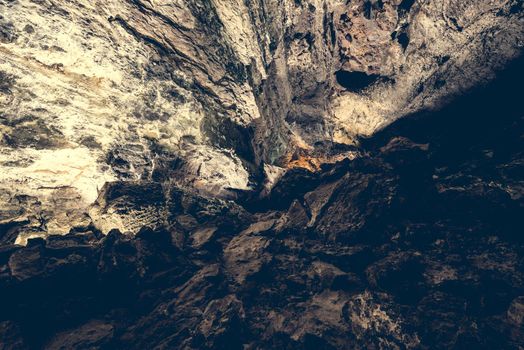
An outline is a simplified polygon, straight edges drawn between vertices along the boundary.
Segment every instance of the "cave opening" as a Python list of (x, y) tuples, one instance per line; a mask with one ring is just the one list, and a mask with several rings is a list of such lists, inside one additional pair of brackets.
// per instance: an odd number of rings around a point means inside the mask
[(356, 71), (352, 72), (350, 71), (340, 70), (335, 73), (337, 83), (349, 91), (355, 92), (359, 92), (365, 89), (374, 84), (382, 78), (379, 74), (368, 74), (364, 72)]
[(408, 13), (411, 9), (415, 2), (415, 0), (403, 0), (398, 6), (398, 10), (399, 14), (403, 14)]

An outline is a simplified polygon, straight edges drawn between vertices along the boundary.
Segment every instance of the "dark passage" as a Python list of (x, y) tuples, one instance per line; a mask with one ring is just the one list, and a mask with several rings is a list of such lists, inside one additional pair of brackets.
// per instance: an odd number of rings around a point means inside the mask
[(404, 0), (399, 4), (398, 9), (398, 11), (400, 15), (407, 13), (410, 11), (415, 2), (415, 0)]
[(352, 72), (340, 70), (335, 73), (337, 82), (342, 86), (348, 90), (354, 92), (359, 92), (372, 85), (383, 78), (377, 74), (371, 74), (369, 75), (363, 72)]

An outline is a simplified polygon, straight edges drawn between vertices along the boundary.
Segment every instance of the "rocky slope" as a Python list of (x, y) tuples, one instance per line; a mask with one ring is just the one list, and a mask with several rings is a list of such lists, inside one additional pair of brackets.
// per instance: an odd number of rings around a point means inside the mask
[(113, 229), (107, 236), (95, 225), (75, 228), (69, 235), (31, 239), (25, 247), (13, 244), (21, 228), (14, 223), (4, 224), (0, 254), (0, 349), (340, 349), (521, 349), (524, 345), (524, 240), (522, 234), (523, 194), (523, 114), (520, 89), (524, 76), (524, 61), (519, 58), (489, 85), (471, 92), (438, 111), (419, 113), (396, 122), (370, 138), (361, 140), (360, 158), (322, 165), (316, 173), (303, 168), (290, 169), (264, 198), (248, 192), (235, 202), (207, 197), (175, 184), (169, 186), (160, 178), (116, 182), (104, 187), (95, 207), (98, 216), (141, 217), (147, 223), (134, 238)]
[(269, 189), (288, 168), (318, 169), (321, 164), (357, 156), (358, 136), (370, 135), (396, 119), (421, 110), (436, 108), (456, 94), (487, 81), (522, 49), (523, 37), (522, 0), (376, 0), (356, 1), (326, 0), (271, 0), (241, 1), (207, 0), (175, 1), (112, 0), (108, 1), (0, 0), (0, 186), (0, 223), (26, 223), (19, 244), (31, 237), (68, 233), (72, 227), (93, 225), (106, 233), (113, 228), (132, 234), (148, 224), (150, 215), (130, 216), (92, 206), (104, 184), (114, 181), (153, 181), (198, 190), (201, 194), (221, 198), (236, 198), (239, 191)]

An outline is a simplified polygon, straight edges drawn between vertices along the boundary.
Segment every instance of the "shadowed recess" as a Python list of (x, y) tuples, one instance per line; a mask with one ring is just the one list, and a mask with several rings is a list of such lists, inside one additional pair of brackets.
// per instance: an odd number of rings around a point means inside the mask
[(377, 74), (368, 74), (364, 72), (352, 72), (341, 70), (335, 72), (337, 83), (349, 91), (355, 92), (359, 92), (369, 87), (378, 82), (384, 80), (388, 79)]

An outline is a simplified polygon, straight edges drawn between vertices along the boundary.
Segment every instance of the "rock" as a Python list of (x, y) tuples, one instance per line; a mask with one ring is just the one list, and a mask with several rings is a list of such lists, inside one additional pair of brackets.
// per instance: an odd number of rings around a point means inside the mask
[(366, 275), (369, 283), (373, 286), (386, 291), (398, 297), (400, 301), (406, 301), (411, 302), (415, 301), (421, 292), (422, 284), (422, 274), (424, 270), (424, 266), (421, 262), (421, 254), (417, 252), (411, 252), (408, 251), (404, 252), (392, 253), (384, 259), (380, 260), (369, 266), (366, 270)]
[(181, 344), (188, 346), (192, 343), (195, 331), (202, 320), (202, 315), (210, 301), (218, 298), (222, 291), (220, 284), (223, 277), (218, 264), (206, 266), (198, 271), (186, 282), (165, 292), (161, 302), (131, 325), (122, 336), (122, 342), (126, 347), (139, 348), (152, 346), (171, 347)]
[[(339, 347), (350, 346), (349, 335), (344, 331), (346, 330), (342, 316), (342, 310), (347, 299), (344, 295), (338, 292), (325, 291), (325, 292), (313, 296), (306, 302), (294, 306), (296, 313), (290, 310), (286, 310), (275, 319), (271, 320), (276, 333), (284, 333), (292, 340), (305, 347), (316, 345), (322, 348), (335, 348)], [(333, 337), (334, 332), (343, 335), (339, 337)]]
[(143, 227), (148, 227), (152, 229), (157, 229), (164, 226), (164, 218), (166, 214), (164, 193), (160, 184), (152, 182), (134, 183), (115, 182), (106, 184), (102, 190), (96, 204), (90, 209), (90, 215), (96, 227), (106, 234), (113, 229), (117, 229), (124, 233), (137, 234)]
[(524, 297), (521, 296), (513, 300), (507, 312), (507, 317), (509, 321), (517, 327), (521, 327), (524, 321)]
[(396, 137), (391, 139), (388, 144), (380, 148), (381, 154), (387, 162), (394, 165), (398, 169), (401, 167), (406, 167), (414, 164), (420, 164), (428, 156), (429, 144), (418, 144), (404, 137)]
[(210, 242), (217, 231), (219, 229), (216, 227), (207, 227), (209, 228), (204, 228), (198, 229), (194, 232), (191, 234), (192, 246), (193, 248), (198, 249), (202, 248), (202, 247)]
[(44, 272), (45, 264), (45, 259), (42, 255), (44, 242), (39, 239), (38, 242), (31, 242), (31, 246), (26, 249), (19, 250), (15, 252), (10, 256), (8, 265), (11, 272), (12, 276), (21, 281), (33, 278), (41, 277)]
[(104, 348), (109, 347), (114, 336), (114, 326), (99, 320), (93, 320), (75, 329), (57, 334), (45, 347), (45, 349), (53, 350), (64, 349), (81, 349)]
[(357, 339), (357, 343), (363, 344), (362, 348), (405, 348), (410, 349), (420, 347), (420, 340), (417, 334), (406, 332), (403, 326), (403, 320), (394, 316), (392, 310), (388, 310), (388, 304), (377, 300), (370, 292), (365, 292), (348, 301), (343, 307), (342, 314), (343, 319), (349, 324), (350, 331)]
[(228, 274), (240, 285), (244, 284), (246, 280), (262, 270), (272, 259), (268, 249), (272, 241), (268, 238), (248, 231), (233, 238), (224, 250), (224, 263)]
[(275, 231), (280, 232), (287, 230), (301, 231), (305, 228), (310, 220), (308, 214), (302, 204), (296, 199), (290, 206), (286, 214), (282, 216), (275, 226)]
[(319, 284), (324, 288), (330, 288), (335, 280), (339, 279), (346, 274), (344, 272), (332, 265), (319, 261), (316, 262), (313, 262), (310, 268), (307, 273), (309, 279), (311, 279), (313, 284)]
[(244, 229), (251, 220), (251, 214), (242, 207), (233, 201), (216, 198), (202, 196), (192, 191), (184, 190), (183, 188), (173, 187), (170, 191), (167, 203), (168, 218), (168, 222), (174, 222), (180, 226), (184, 231), (197, 229), (202, 224), (209, 225), (214, 224), (217, 228), (235, 232)]
[(10, 321), (4, 321), (0, 323), (0, 339), (3, 339), (0, 343), (0, 350), (19, 350), (30, 349), (27, 345), (22, 336), (20, 328), (17, 324)]
[(256, 222), (250, 225), (250, 226), (240, 233), (240, 235), (252, 235), (263, 234), (269, 231), (274, 227), (276, 220), (274, 219), (268, 219), (270, 220), (260, 221)]
[(329, 206), (332, 197), (340, 184), (340, 182), (345, 181), (342, 179), (332, 183), (325, 184), (318, 187), (313, 191), (306, 193), (304, 197), (305, 203), (310, 211), (311, 218), (307, 226), (314, 226), (318, 218), (323, 214), (323, 210)]
[(373, 253), (369, 247), (360, 245), (351, 246), (343, 245), (327, 245), (315, 244), (307, 248), (307, 252), (313, 256), (317, 257), (322, 260), (334, 265), (346, 272), (354, 272), (361, 273), (370, 263), (376, 259)]
[[(321, 234), (326, 236), (333, 240), (353, 238), (362, 239), (375, 239), (381, 237), (373, 237), (357, 236), (357, 234), (369, 225), (377, 225), (386, 214), (386, 211), (390, 211), (394, 203), (396, 188), (395, 178), (390, 178), (374, 175), (376, 174), (356, 174), (349, 174), (338, 183), (335, 187), (327, 205), (322, 208), (322, 217), (316, 221), (315, 230)], [(364, 202), (368, 204), (365, 207), (360, 204)]]
[(209, 303), (204, 311), (201, 322), (198, 329), (203, 338), (202, 345), (197, 339), (194, 345), (197, 349), (204, 347), (210, 349), (242, 349), (245, 315), (242, 304), (234, 295), (229, 295), (221, 299), (214, 300)]

